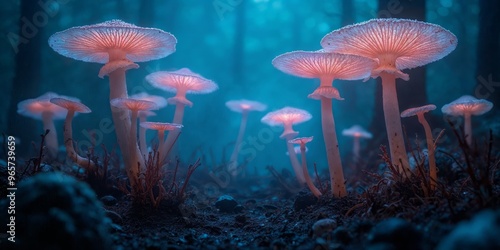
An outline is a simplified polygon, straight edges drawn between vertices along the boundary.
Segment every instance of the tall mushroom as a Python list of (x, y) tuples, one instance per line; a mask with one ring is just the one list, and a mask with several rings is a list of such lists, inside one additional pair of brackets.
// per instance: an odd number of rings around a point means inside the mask
[(454, 50), (457, 44), (457, 39), (452, 33), (438, 25), (413, 20), (395, 19), (373, 19), (365, 22), (344, 27), (327, 34), (321, 41), (321, 45), (326, 51), (347, 54), (357, 55), (377, 60), (377, 66), (373, 68), (372, 76), (382, 78), (383, 107), (392, 163), (397, 166), (400, 172), (409, 171), (409, 165), (405, 147), (400, 118), (396, 87), (396, 78), (401, 78), (409, 81), (409, 76), (400, 70), (422, 66), (442, 58)]
[(301, 168), (294, 150), (293, 145), (288, 142), (298, 135), (298, 132), (294, 131), (292, 125), (297, 124), (310, 120), (312, 117), (310, 113), (304, 110), (290, 107), (284, 107), (284, 108), (271, 112), (265, 115), (260, 121), (271, 126), (284, 126), (284, 131), (279, 137), (286, 140), (287, 150), (288, 150), (290, 159), (293, 169), (300, 184), (304, 184), (306, 180), (300, 169)]
[(435, 160), (435, 152), (434, 141), (431, 129), (427, 121), (424, 116), (425, 113), (436, 109), (436, 106), (431, 104), (432, 105), (427, 105), (419, 107), (407, 109), (401, 113), (401, 117), (417, 116), (418, 120), (424, 128), (426, 139), (428, 152), (429, 168), (429, 174), (432, 191), (436, 188), (437, 180), (437, 170)]
[(464, 133), (467, 143), (470, 147), (472, 144), (471, 115), (481, 115), (487, 112), (492, 109), (493, 103), (483, 99), (476, 99), (474, 96), (465, 95), (450, 103), (443, 106), (441, 110), (444, 113), (453, 116), (464, 116)]
[(50, 98), (50, 102), (58, 106), (67, 110), (67, 113), (64, 124), (64, 144), (66, 148), (67, 156), (80, 167), (81, 167), (87, 170), (95, 170), (96, 166), (94, 162), (91, 159), (81, 156), (75, 151), (73, 143), (72, 126), (72, 121), (76, 113), (90, 113), (91, 111), (87, 106), (77, 101), (59, 97), (54, 98)]
[(296, 138), (289, 141), (287, 142), (297, 144), (301, 145), (300, 146), (301, 157), (302, 165), (302, 171), (309, 189), (316, 197), (318, 197), (322, 195), (321, 191), (315, 186), (309, 174), (307, 166), (306, 153), (306, 143), (313, 141), (313, 137), (299, 137), (301, 138)]
[[(177, 42), (176, 38), (172, 35), (159, 29), (139, 27), (119, 20), (111, 20), (99, 24), (69, 28), (69, 29), (53, 34), (49, 39), (49, 45), (55, 51), (64, 56), (87, 62), (94, 62), (104, 64), (99, 73), (99, 77), (108, 76), (110, 85), (110, 100), (117, 98), (127, 98), (126, 74), (126, 70), (140, 67), (133, 62), (142, 62), (159, 59), (167, 56), (173, 53)], [(118, 109), (111, 107), (113, 120), (117, 137), (118, 143), (122, 152), (127, 152), (127, 148), (130, 147), (127, 139), (130, 132), (130, 116), (127, 111)], [(123, 154), (126, 168), (132, 168), (128, 152)], [(139, 150), (135, 153), (140, 155)]]
[[(146, 122), (147, 117), (156, 115), (157, 114), (151, 111), (140, 111), (138, 116), (139, 118), (139, 147), (143, 156), (147, 153), (146, 132), (146, 128), (140, 126), (141, 123)], [(159, 109), (163, 108), (167, 106), (167, 100), (163, 97), (155, 95), (150, 95), (145, 92), (140, 92), (142, 93), (135, 94), (130, 96), (130, 98), (135, 99), (149, 101), (153, 102), (157, 105), (158, 109)]]
[(312, 52), (304, 51), (295, 51), (280, 55), (273, 60), (273, 65), (278, 69), (286, 73), (297, 76), (307, 78), (320, 78), (320, 86), (312, 93), (308, 97), (314, 99), (321, 100), (321, 114), (323, 135), (329, 168), (332, 194), (337, 197), (344, 197), (347, 193), (344, 182), (344, 177), (336, 132), (332, 106), (332, 98), (343, 100), (340, 96), (338, 90), (332, 86), (333, 79), (355, 80), (369, 77), (371, 68), (375, 66), (375, 62), (371, 59), (353, 55), (347, 55), (335, 53), (329, 53), (321, 51)]
[[(146, 80), (153, 86), (168, 92), (175, 93), (175, 96), (167, 99), (168, 103), (171, 104), (176, 105), (173, 121), (173, 123), (179, 124), (183, 124), (183, 119), (185, 106), (192, 107), (193, 103), (186, 98), (186, 94), (205, 94), (210, 93), (218, 89), (218, 85), (212, 81), (204, 78), (200, 75), (193, 72), (186, 68), (184, 68), (174, 71), (161, 71), (152, 73), (146, 76)], [(175, 130), (168, 134), (165, 144), (167, 148), (171, 147), (180, 132), (179, 130)], [(161, 151), (160, 156), (160, 161), (164, 161), (166, 157)]]
[(243, 100), (233, 100), (226, 102), (226, 106), (232, 111), (237, 112), (242, 114), (242, 118), (239, 130), (233, 151), (231, 155), (229, 163), (227, 169), (234, 177), (237, 173), (238, 161), (237, 162), (241, 143), (242, 143), (246, 127), (248, 116), (249, 111), (264, 111), (267, 107), (266, 105), (259, 102), (242, 99)]
[(50, 102), (50, 99), (60, 97), (77, 102), (79, 102), (79, 100), (75, 98), (59, 95), (53, 92), (48, 92), (34, 99), (29, 99), (22, 101), (18, 103), (18, 108), (17, 112), (21, 115), (29, 117), (38, 120), (42, 120), (43, 126), (44, 131), (49, 130), (50, 132), (46, 135), (45, 140), (48, 156), (51, 160), (57, 157), (58, 147), (57, 131), (54, 124), (54, 120), (59, 120), (63, 119), (66, 115), (66, 109), (63, 108)]
[(165, 131), (169, 131), (181, 129), (184, 126), (180, 124), (169, 123), (157, 122), (142, 122), (140, 126), (146, 129), (156, 130), (157, 132), (158, 139), (159, 143), (158, 148), (158, 152), (168, 151), (171, 149), (169, 148), (165, 148), (164, 141), (164, 135)]
[(360, 145), (360, 138), (364, 138), (368, 139), (372, 138), (372, 134), (367, 131), (362, 127), (358, 125), (353, 125), (353, 126), (349, 128), (342, 131), (342, 135), (346, 136), (353, 137), (353, 151), (352, 149), (353, 157), (354, 161), (357, 161), (359, 159)]
[(157, 105), (153, 102), (135, 99), (127, 98), (115, 98), (110, 101), (111, 106), (113, 107), (131, 112), (130, 120), (131, 124), (129, 136), (128, 140), (129, 146), (126, 151), (122, 152), (122, 153), (130, 155), (130, 167), (126, 169), (130, 182), (133, 187), (138, 184), (139, 168), (145, 166), (144, 162), (144, 158), (141, 154), (137, 154), (138, 150), (137, 139), (137, 127), (138, 111), (146, 111), (158, 109)]

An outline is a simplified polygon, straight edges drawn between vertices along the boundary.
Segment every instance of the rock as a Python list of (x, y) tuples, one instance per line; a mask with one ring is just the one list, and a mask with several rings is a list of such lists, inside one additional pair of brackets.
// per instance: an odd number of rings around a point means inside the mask
[(301, 210), (317, 203), (317, 199), (315, 196), (308, 192), (300, 192), (295, 200), (294, 205), (294, 209), (297, 210)]
[(247, 219), (248, 218), (244, 215), (237, 215), (235, 218), (236, 221), (243, 224), (246, 223)]
[(484, 211), (473, 217), (472, 220), (459, 223), (452, 232), (441, 241), (437, 248), (439, 250), (458, 250), (473, 249), (477, 250), (490, 249), (500, 249), (500, 239), (499, 235), (500, 229), (500, 212)]
[(223, 195), (219, 197), (215, 204), (215, 207), (220, 210), (219, 211), (228, 213), (233, 212), (235, 208), (238, 204), (234, 199), (232, 196), (227, 195)]
[(314, 236), (319, 237), (320, 237), (326, 233), (333, 231), (336, 228), (337, 224), (334, 219), (330, 219), (326, 218), (328, 219), (322, 219), (315, 222), (312, 227), (313, 233)]
[(347, 245), (348, 244), (352, 241), (352, 237), (348, 230), (346, 228), (342, 227), (339, 227), (335, 229), (333, 233), (335, 238), (336, 239), (340, 242)]
[(235, 205), (234, 212), (237, 213), (243, 212), (243, 211), (245, 208), (241, 205), (237, 205), (236, 207)]
[(109, 195), (105, 195), (107, 196), (104, 196), (100, 199), (103, 204), (107, 206), (112, 206), (116, 204), (117, 203), (117, 199), (113, 196)]
[(422, 249), (422, 236), (421, 232), (416, 229), (413, 225), (406, 221), (402, 219), (396, 218), (390, 218), (379, 223), (372, 229), (368, 238), (371, 246), (376, 248), (376, 245), (386, 245), (388, 244), (392, 246), (396, 249)]

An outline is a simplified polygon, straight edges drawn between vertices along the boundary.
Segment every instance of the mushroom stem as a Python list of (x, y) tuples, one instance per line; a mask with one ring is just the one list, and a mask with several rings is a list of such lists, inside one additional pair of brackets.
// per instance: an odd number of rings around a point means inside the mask
[(160, 153), (165, 151), (165, 150), (164, 146), (165, 148), (164, 135), (165, 131), (163, 130), (158, 130), (158, 135), (157, 133), (159, 143), (158, 148), (158, 149)]
[[(174, 114), (173, 123), (180, 124), (182, 125), (184, 113), (185, 105), (181, 103), (177, 103), (176, 106), (175, 112)], [(169, 132), (164, 142), (166, 149), (173, 147), (173, 144), (178, 136), (180, 132), (180, 129), (176, 129)], [(168, 153), (164, 150), (160, 152), (160, 162), (164, 162), (168, 156), (165, 154)]]
[(297, 158), (294, 148), (293, 144), (288, 141), (292, 140), (295, 136), (295, 134), (289, 134), (285, 136), (287, 148), (292, 167), (296, 176), (297, 179), (302, 186), (306, 181), (302, 171), (301, 170), (301, 166)]
[(50, 112), (43, 112), (42, 115), (43, 127), (44, 131), (48, 130), (50, 131), (45, 137), (45, 143), (48, 151), (48, 155), (50, 159), (54, 159), (57, 157), (58, 147), (57, 133), (53, 119), (53, 114)]
[(431, 190), (435, 190), (435, 189), (437, 185), (437, 170), (435, 160), (435, 154), (434, 141), (430, 127), (424, 116), (424, 113), (417, 113), (418, 121), (421, 123), (424, 128), (426, 139), (428, 151), (429, 169), (429, 174), (431, 186)]
[(234, 176), (238, 175), (237, 174), (238, 160), (238, 156), (240, 148), (240, 144), (242, 143), (246, 127), (248, 115), (249, 111), (243, 111), (242, 113), (242, 117), (238, 134), (233, 151), (231, 155), (228, 167), (228, 171)]
[(383, 104), (383, 108), (390, 151), (392, 163), (405, 178), (409, 175), (409, 164), (403, 137), (398, 100), (397, 98), (396, 83), (396, 75), (384, 71), (379, 74), (382, 80)]
[(74, 110), (68, 110), (68, 111), (64, 124), (64, 143), (66, 148), (67, 154), (68, 157), (79, 166), (87, 170), (87, 171), (92, 170), (94, 170), (96, 167), (94, 162), (87, 158), (81, 157), (75, 150), (73, 145), (72, 132), (72, 120), (74, 116), (75, 112)]
[(464, 135), (467, 143), (470, 147), (472, 144), (472, 137), (471, 120), (471, 114), (466, 112), (465, 114), (464, 112)]
[(322, 129), (325, 144), (330, 175), (331, 185), (331, 190), (334, 197), (343, 197), (347, 195), (346, 188), (344, 182), (344, 177), (338, 143), (335, 127), (332, 105), (332, 99), (321, 97), (321, 107)]
[(353, 158), (354, 162), (355, 162), (359, 160), (360, 144), (360, 137), (356, 136), (355, 136), (353, 140)]
[(300, 146), (301, 154), (302, 166), (303, 174), (304, 176), (308, 187), (313, 194), (315, 196), (319, 198), (322, 194), (318, 188), (316, 187), (312, 181), (308, 171), (307, 165), (306, 154), (306, 150), (305, 143), (301, 143)]
[[(136, 185), (139, 181), (138, 179), (141, 167), (145, 167), (144, 161), (141, 154), (137, 144), (137, 126), (138, 110), (131, 110), (131, 126), (129, 142), (129, 150), (126, 152), (129, 152), (130, 162), (131, 167), (127, 169), (127, 173), (131, 176), (135, 176), (133, 180)], [(131, 183), (132, 185), (132, 179), (130, 179)]]
[(141, 153), (143, 156), (144, 158), (147, 153), (148, 153), (146, 141), (146, 128), (140, 126), (141, 123), (146, 122), (146, 118), (144, 115), (140, 115), (139, 118), (140, 121), (139, 126), (139, 142)]

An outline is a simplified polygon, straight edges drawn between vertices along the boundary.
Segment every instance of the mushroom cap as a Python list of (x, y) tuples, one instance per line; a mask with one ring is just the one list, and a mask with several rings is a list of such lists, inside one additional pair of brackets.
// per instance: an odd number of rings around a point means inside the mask
[(135, 99), (148, 101), (153, 102), (157, 105), (158, 109), (159, 109), (163, 108), (167, 106), (167, 101), (165, 97), (154, 95), (149, 95), (149, 94), (145, 92), (141, 92), (130, 96), (129, 98)]
[(90, 113), (91, 111), (92, 110), (82, 103), (68, 99), (58, 97), (54, 98), (51, 98), (50, 101), (52, 103), (67, 110), (71, 110), (75, 112), (82, 113)]
[(146, 80), (153, 86), (157, 88), (162, 89), (168, 92), (175, 93), (179, 91), (184, 91), (185, 93), (196, 94), (201, 94), (210, 93), (218, 89), (217, 84), (212, 81), (205, 78), (198, 74), (197, 74), (186, 68), (184, 68), (174, 71), (161, 71), (152, 73), (146, 76)]
[(53, 115), (52, 119), (56, 120), (60, 119), (64, 119), (67, 113), (66, 109), (50, 102), (51, 98), (62, 98), (76, 102), (79, 102), (80, 100), (76, 98), (67, 96), (59, 95), (53, 92), (48, 92), (34, 99), (29, 99), (22, 101), (18, 103), (18, 108), (17, 112), (21, 115), (29, 117), (40, 120), (42, 119), (42, 114), (49, 111)]
[(111, 20), (98, 24), (75, 27), (53, 34), (49, 39), (49, 43), (50, 47), (60, 54), (67, 57), (87, 62), (105, 63), (109, 61), (109, 51), (119, 51), (125, 53), (127, 58), (134, 62), (143, 62), (163, 58), (175, 52), (176, 38), (171, 34), (162, 30), (153, 28), (144, 28), (118, 20)]
[(298, 144), (305, 144), (312, 141), (313, 140), (313, 136), (309, 137), (301, 137), (293, 139), (288, 141), (289, 143)]
[(323, 97), (330, 99), (344, 100), (345, 99), (340, 96), (338, 89), (331, 86), (320, 86), (312, 93), (308, 95), (308, 98), (319, 100)]
[(483, 99), (477, 99), (474, 97), (469, 95), (465, 95), (450, 103), (443, 106), (441, 110), (443, 113), (454, 116), (460, 116), (466, 113), (470, 113), (472, 115), (481, 115), (487, 112), (492, 109), (493, 103)]
[(261, 120), (261, 122), (265, 123), (271, 126), (283, 126), (285, 123), (298, 124), (309, 120), (313, 117), (310, 113), (304, 110), (290, 107), (284, 107), (284, 108), (271, 112), (265, 115)]
[(133, 111), (139, 111), (154, 110), (158, 109), (158, 106), (153, 102), (143, 100), (127, 98), (115, 98), (110, 101), (111, 105), (117, 108), (123, 109), (127, 109)]
[(361, 79), (369, 77), (372, 69), (376, 66), (376, 62), (369, 58), (353, 55), (334, 53), (330, 53), (322, 51), (293, 51), (277, 56), (272, 62), (273, 66), (282, 71), (288, 74), (306, 78), (313, 78), (332, 77), (336, 79), (353, 80)]
[(169, 131), (182, 128), (183, 126), (184, 125), (173, 123), (155, 122), (144, 122), (139, 125), (144, 128), (149, 129), (161, 131)]
[(387, 19), (374, 19), (357, 24), (349, 25), (334, 31), (326, 35), (321, 41), (321, 45), (327, 52), (333, 52), (358, 55), (374, 59), (380, 63), (380, 57), (385, 56), (389, 56), (395, 60), (395, 67), (400, 70), (409, 68), (413, 68), (427, 64), (440, 59), (447, 55), (455, 49), (457, 45), (457, 39), (454, 34), (438, 25), (418, 21), (402, 19), (389, 18)]
[(428, 104), (430, 105), (425, 105), (420, 107), (410, 108), (405, 110), (401, 113), (401, 117), (408, 117), (417, 115), (419, 113), (423, 113), (437, 109), (436, 108), (436, 106), (432, 104)]
[(234, 100), (228, 101), (224, 104), (232, 111), (241, 113), (244, 111), (263, 111), (267, 109), (267, 105), (264, 104), (256, 101), (252, 101), (244, 99), (240, 99), (242, 100)]
[(139, 111), (139, 116), (148, 117), (152, 116), (156, 116), (157, 114), (155, 112), (147, 110), (143, 110), (145, 111)]
[(362, 138), (366, 138), (368, 139), (372, 138), (372, 134), (364, 129), (364, 128), (358, 125), (354, 125), (348, 129), (344, 129), (342, 132), (342, 135), (346, 136)]

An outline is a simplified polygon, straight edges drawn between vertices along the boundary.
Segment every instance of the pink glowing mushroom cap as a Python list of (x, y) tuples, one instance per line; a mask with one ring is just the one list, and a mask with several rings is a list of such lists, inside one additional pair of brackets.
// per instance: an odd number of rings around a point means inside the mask
[(312, 93), (308, 95), (308, 98), (319, 100), (323, 97), (330, 99), (344, 100), (345, 99), (340, 96), (338, 89), (330, 86), (320, 86)]
[[(300, 146), (294, 146), (294, 153), (297, 154), (301, 154)], [(289, 156), (289, 152), (287, 152), (289, 151), (285, 152), (285, 155)], [(308, 152), (308, 147), (306, 147), (305, 150), (305, 152)]]
[(245, 111), (264, 111), (268, 107), (264, 104), (256, 101), (252, 101), (244, 99), (240, 100), (234, 100), (228, 101), (226, 102), (226, 106), (232, 111), (241, 113)]
[(136, 99), (126, 98), (115, 98), (110, 101), (111, 105), (117, 108), (130, 110), (133, 111), (141, 111), (154, 110), (158, 109), (158, 106), (153, 102)]
[(450, 103), (445, 105), (441, 109), (443, 113), (454, 116), (459, 116), (463, 115), (467, 113), (473, 115), (481, 115), (487, 112), (492, 109), (493, 105), (492, 103), (486, 100), (482, 99), (476, 99), (474, 96), (465, 95)]
[(64, 56), (78, 60), (87, 62), (106, 63), (110, 60), (110, 53), (120, 52), (126, 54), (126, 58), (134, 62), (141, 62), (159, 59), (167, 56), (175, 52), (176, 38), (171, 34), (160, 29), (139, 27), (119, 20), (111, 20), (99, 24), (75, 27), (53, 34), (49, 39), (49, 44), (55, 51)]
[(148, 129), (162, 131), (169, 131), (179, 129), (183, 127), (183, 125), (179, 124), (172, 123), (156, 122), (144, 122), (139, 125), (142, 127)]
[(344, 129), (342, 132), (342, 135), (347, 136), (360, 138), (364, 138), (368, 139), (372, 138), (372, 134), (367, 131), (360, 126), (358, 125), (353, 125), (352, 127), (348, 129)]
[(277, 56), (272, 62), (273, 66), (286, 73), (296, 76), (307, 78), (321, 78), (325, 77), (348, 80), (354, 80), (366, 78), (370, 76), (371, 71), (377, 64), (371, 59), (359, 56), (334, 53), (330, 53), (322, 51), (293, 51)]
[(191, 107), (194, 104), (185, 98), (185, 94), (203, 94), (210, 93), (218, 89), (218, 85), (212, 81), (205, 78), (198, 74), (197, 74), (186, 68), (183, 68), (175, 71), (161, 71), (149, 74), (146, 79), (152, 86), (172, 93), (176, 93), (176, 96), (168, 99), (168, 103), (173, 104), (180, 103)]
[(71, 110), (75, 112), (82, 113), (90, 113), (91, 111), (92, 110), (85, 105), (77, 101), (59, 97), (55, 97), (57, 98), (51, 98), (50, 101), (52, 103), (67, 110)]
[(414, 116), (420, 113), (425, 113), (436, 109), (436, 106), (431, 104), (427, 105), (426, 105), (419, 107), (411, 108), (407, 109), (401, 113), (401, 117), (407, 117)]
[(59, 95), (53, 92), (48, 92), (34, 99), (29, 99), (22, 101), (18, 103), (18, 108), (17, 112), (21, 115), (29, 117), (40, 120), (42, 119), (42, 113), (51, 113), (54, 120), (64, 119), (67, 113), (67, 109), (64, 108), (50, 102), (51, 98), (62, 98), (76, 102), (79, 102), (79, 99), (71, 97)]
[(345, 26), (326, 35), (321, 41), (321, 45), (326, 51), (347, 54), (351, 54), (371, 58), (377, 61), (380, 66), (372, 72), (375, 76), (382, 71), (386, 71), (395, 73), (401, 78), (408, 80), (409, 76), (399, 71), (400, 70), (422, 66), (442, 58), (447, 55), (455, 49), (457, 45), (457, 39), (454, 34), (438, 25), (428, 23), (419, 21), (400, 19), (373, 19), (362, 23)]
[(284, 107), (284, 108), (271, 112), (265, 115), (261, 120), (261, 122), (265, 123), (271, 126), (285, 126), (285, 131), (280, 136), (281, 139), (288, 135), (296, 135), (299, 133), (292, 130), (287, 131), (287, 126), (291, 127), (294, 124), (298, 124), (309, 120), (313, 117), (310, 113), (304, 110), (290, 107)]
[(289, 143), (298, 144), (305, 144), (312, 141), (313, 140), (313, 136), (309, 137), (301, 137), (293, 139), (288, 141)]
[(168, 103), (167, 104), (167, 100), (163, 97), (155, 95), (150, 95), (145, 92), (143, 92), (129, 96), (132, 99), (136, 99), (140, 100), (149, 101), (155, 103), (159, 109), (166, 107)]

